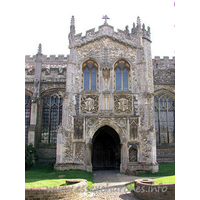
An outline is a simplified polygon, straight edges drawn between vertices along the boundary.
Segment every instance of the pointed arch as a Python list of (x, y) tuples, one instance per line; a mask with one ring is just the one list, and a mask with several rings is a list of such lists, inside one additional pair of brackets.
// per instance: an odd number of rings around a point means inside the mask
[(98, 71), (99, 67), (96, 61), (92, 59), (87, 59), (89, 60), (84, 61), (82, 65), (82, 77), (83, 81), (82, 88), (85, 90), (97, 90), (98, 88)]
[(129, 80), (130, 70), (130, 65), (126, 60), (122, 59), (118, 60), (114, 65), (115, 77), (114, 82), (115, 82), (114, 84), (115, 90), (129, 90), (130, 86)]
[(48, 143), (55, 144), (57, 139), (57, 127), (62, 124), (62, 106), (63, 100), (61, 96), (56, 92), (55, 91), (51, 93), (49, 92), (47, 92), (42, 98), (42, 126), (41, 139), (41, 143)]
[(156, 140), (157, 144), (168, 143), (175, 143), (175, 96), (172, 92), (165, 89), (161, 89), (161, 90), (156, 91), (154, 97), (154, 108), (155, 122), (156, 136)]

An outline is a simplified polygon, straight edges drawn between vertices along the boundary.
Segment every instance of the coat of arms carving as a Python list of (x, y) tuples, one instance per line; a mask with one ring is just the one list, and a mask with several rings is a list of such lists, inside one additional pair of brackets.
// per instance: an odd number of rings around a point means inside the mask
[(98, 96), (96, 95), (83, 95), (81, 98), (81, 112), (84, 113), (97, 113), (99, 105), (98, 100)]
[(115, 95), (114, 98), (114, 108), (115, 112), (120, 113), (131, 113), (132, 111), (132, 96), (130, 95)]

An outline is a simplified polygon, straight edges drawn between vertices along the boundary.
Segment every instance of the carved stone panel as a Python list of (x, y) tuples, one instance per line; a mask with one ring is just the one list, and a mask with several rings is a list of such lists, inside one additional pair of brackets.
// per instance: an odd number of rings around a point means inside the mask
[(124, 113), (131, 114), (132, 112), (132, 96), (130, 95), (114, 95), (114, 111), (117, 113)]
[(98, 95), (85, 95), (81, 96), (81, 104), (80, 102), (81, 112), (84, 113), (97, 113), (99, 108), (99, 99)]
[(131, 118), (129, 119), (129, 123), (130, 129), (129, 127), (130, 133), (130, 140), (134, 140), (138, 139), (138, 118)]
[(83, 118), (81, 117), (74, 117), (74, 139), (83, 139)]
[(137, 152), (136, 148), (132, 147), (129, 149), (129, 162), (137, 162)]

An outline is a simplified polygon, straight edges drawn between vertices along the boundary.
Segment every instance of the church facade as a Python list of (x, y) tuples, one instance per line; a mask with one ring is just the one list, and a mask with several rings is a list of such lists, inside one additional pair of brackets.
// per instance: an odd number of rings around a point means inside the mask
[(150, 171), (155, 172), (159, 170), (158, 163), (174, 161), (175, 141), (175, 59), (156, 57), (152, 60), (151, 47), (150, 28), (145, 29), (145, 24), (141, 25), (140, 17), (130, 30), (127, 25), (125, 29), (114, 32), (114, 28), (107, 23), (108, 16), (104, 16), (105, 21), (96, 32), (92, 29), (87, 31), (85, 36), (75, 33), (75, 20), (72, 15), (70, 30), (68, 37), (70, 54), (66, 56), (62, 55), (52, 55), (48, 57), (42, 54), (42, 48), (40, 43), (37, 55), (25, 57), (25, 143), (32, 144), (37, 147), (39, 160), (49, 162), (55, 162), (55, 169), (63, 170), (68, 169), (80, 169), (90, 171), (97, 169), (120, 169), (121, 173), (133, 174), (139, 171)]

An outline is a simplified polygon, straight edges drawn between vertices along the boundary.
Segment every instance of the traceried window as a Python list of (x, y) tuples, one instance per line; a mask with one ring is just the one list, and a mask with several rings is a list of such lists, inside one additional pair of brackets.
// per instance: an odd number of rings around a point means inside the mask
[(44, 143), (49, 143), (53, 144), (56, 143), (57, 136), (56, 129), (57, 131), (57, 126), (61, 124), (62, 122), (62, 98), (61, 98), (56, 94), (52, 94), (54, 95), (43, 97), (43, 104), (42, 121), (42, 125), (41, 142)]
[(173, 96), (164, 93), (160, 93), (156, 95), (155, 95), (154, 99), (155, 111), (155, 120), (156, 138), (157, 144), (162, 143), (174, 143), (175, 141), (175, 101)]
[(30, 112), (31, 106), (30, 108), (31, 104), (31, 97), (29, 96), (25, 96), (25, 143), (28, 144), (28, 131), (30, 124)]
[(118, 61), (115, 65), (115, 89), (118, 90), (128, 90), (129, 88), (129, 72), (130, 68), (129, 64), (125, 61), (123, 60)]
[(98, 66), (97, 68), (97, 63), (91, 60), (87, 61), (83, 64), (83, 83), (84, 81), (83, 85), (84, 90), (96, 90), (97, 88), (97, 72)]

